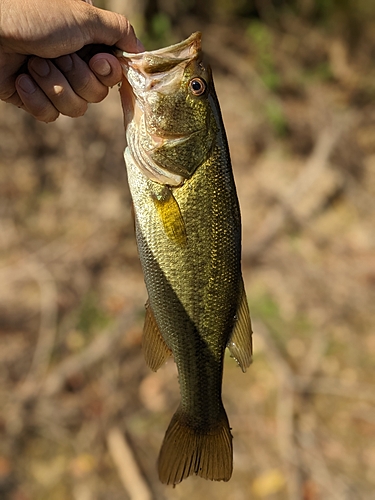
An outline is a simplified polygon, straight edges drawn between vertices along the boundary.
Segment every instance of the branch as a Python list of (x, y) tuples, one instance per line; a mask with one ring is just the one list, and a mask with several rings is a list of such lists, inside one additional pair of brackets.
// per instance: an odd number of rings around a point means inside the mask
[(47, 371), (56, 336), (57, 328), (57, 292), (55, 280), (51, 273), (43, 263), (33, 258), (27, 262), (27, 268), (30, 273), (38, 283), (40, 290), (40, 324), (38, 340), (35, 349), (31, 366), (24, 384), (26, 386), (31, 382), (37, 381), (41, 382)]
[(264, 350), (269, 360), (271, 366), (274, 372), (278, 390), (277, 399), (276, 417), (277, 421), (277, 436), (280, 455), (284, 462), (286, 471), (287, 483), (290, 500), (300, 500), (303, 495), (303, 481), (298, 448), (295, 437), (296, 433), (295, 424), (295, 379), (294, 374), (288, 363), (274, 341), (268, 329), (265, 324), (258, 320), (254, 322), (254, 330), (259, 333), (264, 344)]
[(132, 449), (125, 436), (116, 426), (115, 428), (110, 429), (107, 435), (107, 443), (110, 454), (114, 462), (123, 485), (125, 489), (129, 494), (130, 500), (152, 500), (152, 494), (146, 482), (143, 478)]
[[(333, 174), (329, 169), (329, 165), (328, 161), (342, 133), (347, 125), (347, 120), (343, 120), (340, 124), (336, 123), (328, 126), (321, 133), (316, 142), (315, 147), (310, 157), (306, 163), (305, 167), (285, 195), (280, 201), (280, 205), (269, 213), (257, 235), (255, 235), (250, 249), (243, 255), (244, 260), (252, 261), (257, 259), (283, 230), (287, 221), (291, 218), (299, 222), (301, 226), (306, 224), (319, 210), (324, 205), (326, 200), (332, 193), (332, 189), (337, 189), (337, 184), (342, 181), (341, 176)], [(313, 202), (303, 211), (303, 205), (308, 194), (315, 188), (319, 188), (323, 176), (329, 172), (331, 173), (330, 180), (331, 185), (315, 194)]]
[(47, 377), (43, 385), (42, 391), (43, 395), (49, 397), (55, 394), (62, 389), (67, 379), (76, 373), (88, 367), (106, 357), (115, 346), (120, 339), (133, 324), (136, 317), (136, 311), (125, 311), (116, 326), (109, 330), (103, 332), (82, 351), (61, 362)]
[(7, 266), (0, 269), (0, 275), (2, 275), (2, 281), (6, 280), (10, 281), (27, 279), (27, 272), (38, 285), (40, 290), (40, 322), (38, 338), (29, 371), (24, 381), (19, 390), (22, 398), (27, 398), (30, 393), (34, 393), (36, 389), (42, 382), (48, 369), (57, 331), (57, 292), (55, 279), (45, 264), (34, 255), (29, 254), (25, 259), (17, 264)]

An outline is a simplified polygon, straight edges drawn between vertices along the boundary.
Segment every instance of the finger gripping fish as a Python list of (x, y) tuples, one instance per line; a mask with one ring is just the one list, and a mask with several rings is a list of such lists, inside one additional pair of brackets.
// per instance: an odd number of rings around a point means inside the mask
[(178, 368), (181, 402), (166, 432), (158, 460), (159, 478), (165, 484), (176, 484), (193, 473), (207, 479), (228, 481), (232, 473), (232, 436), (221, 396), (224, 352), (227, 346), (244, 372), (251, 362), (251, 323), (241, 272), (241, 220), (225, 132), (210, 69), (202, 60), (200, 33), (194, 33), (185, 41), (163, 49), (135, 54), (121, 53), (125, 77), (121, 91), (125, 117), (127, 145), (125, 156), (129, 184), (134, 206), (137, 243), (149, 298), (146, 306), (143, 345), (146, 361), (155, 372), (172, 353)]

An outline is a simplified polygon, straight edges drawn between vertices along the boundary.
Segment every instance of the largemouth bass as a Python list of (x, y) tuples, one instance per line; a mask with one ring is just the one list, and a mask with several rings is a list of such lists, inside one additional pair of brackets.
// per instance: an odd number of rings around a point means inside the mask
[(232, 436), (221, 396), (224, 352), (227, 346), (244, 372), (251, 362), (251, 323), (241, 272), (241, 229), (240, 214), (225, 132), (210, 69), (202, 60), (200, 33), (195, 33), (185, 41), (163, 49), (135, 54), (122, 53), (125, 78), (121, 89), (125, 118), (127, 145), (125, 159), (129, 184), (134, 206), (137, 243), (149, 298), (146, 307), (143, 344), (146, 361), (155, 372), (172, 353), (178, 368), (181, 402), (166, 432), (158, 460), (159, 477), (162, 483), (176, 484), (193, 473), (207, 479), (228, 481), (232, 473)]

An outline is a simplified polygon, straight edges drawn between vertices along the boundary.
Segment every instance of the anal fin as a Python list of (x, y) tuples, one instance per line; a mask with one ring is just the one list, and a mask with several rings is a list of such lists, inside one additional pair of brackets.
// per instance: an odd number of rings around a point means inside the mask
[(146, 313), (143, 331), (142, 345), (146, 361), (148, 365), (153, 371), (157, 371), (166, 361), (170, 357), (172, 353), (166, 344), (161, 334), (157, 324), (151, 307), (147, 300), (146, 307)]
[(250, 315), (247, 299), (242, 278), (241, 276), (239, 303), (234, 327), (229, 341), (227, 345), (231, 354), (235, 359), (244, 373), (248, 367), (249, 367), (252, 361), (252, 331)]

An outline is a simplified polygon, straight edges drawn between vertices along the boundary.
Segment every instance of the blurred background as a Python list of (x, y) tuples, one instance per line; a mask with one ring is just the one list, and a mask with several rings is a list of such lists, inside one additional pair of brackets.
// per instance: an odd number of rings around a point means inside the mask
[(204, 50), (212, 66), (230, 146), (243, 219), (243, 270), (254, 326), (254, 363), (245, 375), (228, 355), (225, 364), (223, 396), (234, 435), (234, 472), (230, 483), (211, 483), (193, 476), (174, 489), (158, 484), (156, 460), (166, 428), (179, 400), (178, 384), (173, 360), (153, 374), (142, 359), (141, 336), (146, 295), (135, 243), (130, 200), (123, 160), (124, 134), (118, 90), (114, 88), (102, 104), (92, 105), (85, 116), (77, 119), (61, 117), (53, 124), (38, 123), (24, 112), (0, 102), (0, 499), (5, 500), (175, 500), (214, 498), (218, 500), (277, 500), (374, 499), (375, 483), (375, 4), (366, 0), (106, 0), (95, 4), (127, 15), (147, 49), (161, 48), (201, 29)]

